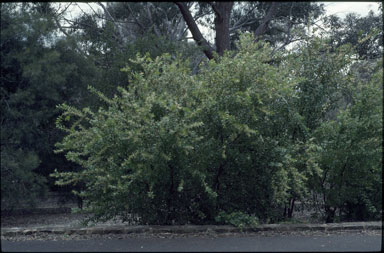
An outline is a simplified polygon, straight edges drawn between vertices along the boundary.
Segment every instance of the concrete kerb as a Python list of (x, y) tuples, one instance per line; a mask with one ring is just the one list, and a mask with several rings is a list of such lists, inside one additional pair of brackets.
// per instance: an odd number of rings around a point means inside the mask
[(114, 225), (110, 225), (87, 227), (65, 227), (61, 226), (51, 227), (23, 228), (1, 228), (1, 235), (4, 236), (29, 235), (37, 233), (70, 234), (77, 234), (81, 235), (88, 234), (137, 234), (146, 233), (150, 234), (165, 233), (183, 234), (194, 233), (222, 233), (251, 232), (272, 231), (276, 232), (303, 231), (331, 231), (354, 230), (358, 230), (362, 231), (367, 230), (382, 230), (382, 222), (378, 222), (360, 222), (340, 223), (318, 224), (269, 224), (261, 225), (255, 228), (239, 228), (231, 226), (205, 225), (158, 226), (136, 226)]

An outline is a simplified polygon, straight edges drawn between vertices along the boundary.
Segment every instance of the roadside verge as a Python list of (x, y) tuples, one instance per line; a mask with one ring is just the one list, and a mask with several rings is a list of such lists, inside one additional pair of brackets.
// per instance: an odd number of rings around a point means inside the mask
[(77, 234), (81, 235), (88, 234), (118, 234), (161, 233), (188, 234), (189, 233), (208, 233), (212, 232), (217, 233), (259, 232), (264, 231), (284, 232), (295, 231), (331, 231), (354, 230), (358, 230), (362, 231), (367, 230), (382, 230), (382, 221), (376, 222), (355, 222), (339, 223), (317, 224), (269, 224), (261, 225), (255, 228), (238, 228), (233, 226), (201, 225), (164, 226), (151, 226), (109, 225), (86, 227), (51, 226), (28, 228), (29, 229), (19, 227), (11, 228), (1, 228), (1, 236), (31, 235), (37, 233), (70, 234)]

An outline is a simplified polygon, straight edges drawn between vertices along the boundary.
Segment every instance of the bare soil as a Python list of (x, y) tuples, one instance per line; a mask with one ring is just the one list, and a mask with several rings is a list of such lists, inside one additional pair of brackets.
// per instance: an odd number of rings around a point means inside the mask
[[(46, 226), (61, 226), (70, 227), (81, 226), (81, 221), (85, 219), (88, 215), (87, 214), (71, 213), (67, 213), (63, 214), (33, 214), (23, 215), (7, 216), (1, 217), (1, 228), (8, 228), (17, 227), (30, 228)], [(116, 220), (118, 221), (98, 222), (97, 225), (112, 225), (112, 224), (116, 225), (123, 224), (122, 221)]]

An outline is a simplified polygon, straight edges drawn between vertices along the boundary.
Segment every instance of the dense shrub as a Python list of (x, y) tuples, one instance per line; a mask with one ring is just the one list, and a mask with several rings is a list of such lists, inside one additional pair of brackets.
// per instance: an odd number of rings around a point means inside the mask
[(57, 119), (57, 126), (68, 133), (57, 146), (57, 152), (64, 152), (69, 160), (82, 166), (83, 170), (76, 172), (54, 173), (58, 185), (85, 184), (84, 190), (78, 193), (85, 201), (85, 210), (94, 214), (91, 220), (106, 220), (120, 217), (127, 221), (139, 216), (141, 224), (187, 224), (227, 223), (239, 226), (254, 226), (259, 222), (275, 222), (284, 218), (288, 207), (288, 217), (292, 215), (295, 200), (304, 200), (310, 193), (322, 195), (325, 200), (323, 208), (328, 222), (337, 209), (352, 217), (378, 217), (380, 202), (374, 192), (380, 191), (380, 126), (380, 107), (378, 74), (367, 84), (355, 82), (348, 69), (353, 52), (346, 46), (332, 53), (317, 39), (286, 57), (277, 55), (272, 58), (268, 44), (253, 42), (251, 36), (244, 34), (238, 43), (239, 52), (229, 52), (201, 66), (198, 74), (192, 75), (188, 62), (179, 57), (174, 58), (166, 54), (153, 60), (148, 56), (139, 56), (131, 62), (140, 66), (141, 71), (133, 71), (127, 67), (123, 71), (127, 72), (130, 85), (126, 88), (118, 88), (119, 94), (110, 99), (93, 88), (89, 88), (106, 104), (96, 111), (86, 108), (80, 110), (64, 104), (60, 106), (65, 112)]
[[(382, 206), (382, 132), (383, 98), (379, 94), (382, 90), (382, 68), (378, 67), (376, 72), (368, 82), (355, 83), (351, 90), (351, 102), (344, 110), (340, 110), (335, 119), (323, 122), (315, 131), (313, 137), (308, 143), (308, 156), (309, 166), (320, 168), (321, 172), (310, 179), (314, 190), (322, 194), (324, 201), (324, 215), (327, 222), (332, 222), (336, 220), (345, 220), (350, 221), (375, 219), (380, 218)], [(336, 218), (337, 210), (340, 215)]]
[(143, 72), (130, 73), (129, 69), (125, 69), (131, 76), (131, 84), (127, 89), (119, 88), (120, 95), (108, 100), (102, 93), (91, 89), (106, 102), (106, 107), (94, 112), (87, 108), (79, 110), (66, 105), (61, 106), (65, 111), (58, 121), (58, 126), (69, 133), (58, 146), (58, 151), (65, 152), (68, 159), (84, 167), (84, 171), (73, 173), (56, 173), (58, 184), (85, 182), (87, 188), (81, 193), (87, 206), (95, 215), (95, 219), (108, 219), (119, 216), (129, 219), (131, 214), (139, 214), (142, 223), (160, 224), (179, 223), (198, 223), (213, 222), (220, 211), (233, 212), (240, 211), (257, 216), (264, 220), (268, 220), (287, 198), (287, 180), (290, 168), (287, 148), (279, 145), (279, 137), (271, 130), (274, 126), (272, 105), (290, 94), (294, 82), (285, 69), (270, 65), (270, 51), (267, 44), (253, 44), (249, 36), (244, 36), (239, 43), (240, 51), (236, 54), (228, 54), (216, 61), (212, 61), (197, 75), (191, 75), (188, 62), (165, 55), (154, 60), (146, 56), (137, 58), (134, 62), (142, 65)]

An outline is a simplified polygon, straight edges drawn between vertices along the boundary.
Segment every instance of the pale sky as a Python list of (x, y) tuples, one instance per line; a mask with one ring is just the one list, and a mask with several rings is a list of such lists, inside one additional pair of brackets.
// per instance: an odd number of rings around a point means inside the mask
[(325, 9), (328, 15), (333, 14), (334, 14), (342, 18), (344, 18), (345, 17), (347, 13), (349, 13), (353, 12), (360, 15), (361, 16), (366, 16), (371, 9), (374, 13), (378, 13), (379, 1), (376, 2), (321, 2), (319, 3), (324, 3), (325, 7)]
[[(371, 2), (318, 2), (320, 3), (324, 3), (327, 14), (335, 14), (341, 17), (345, 17), (347, 13), (353, 12), (363, 16), (367, 15), (370, 10), (375, 11), (373, 12), (378, 13), (379, 1), (373, 1)], [(81, 13), (81, 11), (76, 5), (80, 6), (84, 11), (91, 11), (91, 10), (87, 3), (81, 2), (76, 3), (76, 4), (72, 6), (72, 10), (74, 15)], [(95, 10), (101, 8), (96, 4), (91, 2), (91, 4)], [(66, 3), (61, 3), (64, 4)]]
[[(341, 17), (345, 17), (346, 13), (354, 12), (362, 16), (363, 16), (367, 15), (370, 10), (372, 10), (376, 13), (378, 12), (379, 2), (380, 1), (374, 1), (370, 2), (318, 2), (320, 3), (324, 3), (327, 13), (328, 14), (335, 14)], [(83, 2), (78, 2), (77, 4), (85, 11), (89, 11), (91, 10), (87, 4)], [(96, 5), (98, 4), (92, 3), (91, 3), (94, 7), (95, 9), (99, 9), (100, 7)], [(75, 12), (80, 12), (78, 13), (82, 12), (78, 10), (74, 10), (77, 8), (73, 8), (74, 13)]]

